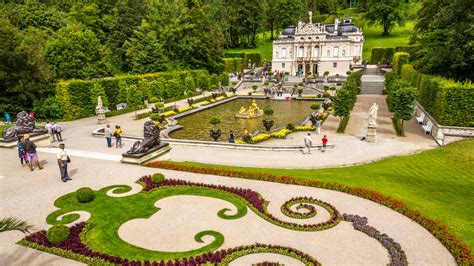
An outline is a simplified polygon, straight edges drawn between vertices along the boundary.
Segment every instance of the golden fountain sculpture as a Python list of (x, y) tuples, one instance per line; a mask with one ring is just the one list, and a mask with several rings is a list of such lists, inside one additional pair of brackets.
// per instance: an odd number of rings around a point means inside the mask
[(240, 108), (239, 113), (235, 115), (235, 117), (243, 119), (248, 119), (257, 118), (263, 116), (264, 112), (263, 110), (258, 107), (254, 99), (252, 103), (247, 109), (243, 107)]

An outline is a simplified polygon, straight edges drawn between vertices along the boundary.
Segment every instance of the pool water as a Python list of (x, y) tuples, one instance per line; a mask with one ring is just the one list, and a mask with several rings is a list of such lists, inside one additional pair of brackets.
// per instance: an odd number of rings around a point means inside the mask
[[(285, 101), (265, 99), (255, 99), (256, 102), (260, 109), (272, 108), (274, 112), (270, 118), (265, 116), (253, 119), (241, 119), (235, 118), (235, 114), (237, 114), (242, 106), (248, 108), (254, 99), (238, 99), (183, 117), (178, 119), (178, 124), (185, 128), (170, 133), (170, 138), (211, 141), (212, 139), (209, 134), (210, 129), (217, 128), (223, 131), (219, 141), (227, 141), (230, 129), (234, 132), (236, 139), (240, 139), (243, 135), (244, 131), (247, 130), (252, 133), (258, 130), (265, 131), (262, 120), (267, 119), (275, 120), (272, 129), (285, 127), (290, 123), (296, 126), (302, 122), (311, 114), (312, 110), (310, 106), (316, 102), (312, 101), (305, 101), (291, 100)], [(210, 117), (217, 116), (221, 118), (221, 123), (215, 127), (209, 123)]]

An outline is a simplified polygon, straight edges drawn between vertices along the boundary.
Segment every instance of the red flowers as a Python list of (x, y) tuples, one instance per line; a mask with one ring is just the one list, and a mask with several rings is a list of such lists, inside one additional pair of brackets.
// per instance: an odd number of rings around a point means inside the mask
[(404, 215), (410, 218), (421, 225), (442, 242), (460, 265), (474, 265), (474, 255), (471, 255), (471, 251), (465, 243), (458, 239), (446, 225), (442, 224), (438, 221), (434, 220), (423, 215), (418, 211), (412, 208), (402, 201), (393, 198), (376, 191), (337, 184), (286, 176), (279, 176), (268, 173), (253, 173), (215, 168), (207, 167), (201, 167), (177, 165), (169, 162), (150, 162), (145, 165), (151, 167), (173, 170), (216, 175), (264, 181), (315, 187), (339, 191), (367, 199), (391, 208)]

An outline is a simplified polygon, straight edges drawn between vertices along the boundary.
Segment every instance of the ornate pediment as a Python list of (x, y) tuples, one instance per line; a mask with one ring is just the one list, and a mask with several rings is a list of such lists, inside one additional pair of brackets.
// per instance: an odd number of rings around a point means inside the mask
[(319, 24), (307, 23), (305, 24), (300, 24), (298, 28), (297, 35), (305, 35), (316, 34), (321, 33)]

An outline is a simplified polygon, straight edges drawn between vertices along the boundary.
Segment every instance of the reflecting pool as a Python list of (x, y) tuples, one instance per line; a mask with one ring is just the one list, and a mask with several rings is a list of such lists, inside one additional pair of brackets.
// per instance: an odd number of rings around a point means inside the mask
[[(174, 138), (211, 141), (212, 139), (209, 134), (209, 130), (215, 127), (208, 122), (212, 116), (219, 116), (222, 122), (217, 127), (222, 131), (222, 135), (219, 141), (227, 141), (229, 130), (233, 131), (237, 139), (241, 138), (245, 130), (247, 130), (252, 133), (258, 130), (265, 131), (262, 120), (267, 119), (265, 115), (263, 117), (252, 119), (241, 119), (235, 118), (241, 107), (248, 108), (254, 99), (238, 99), (183, 117), (178, 119), (178, 124), (184, 126), (184, 128), (170, 133), (170, 137)], [(304, 101), (292, 100), (284, 101), (265, 99), (255, 99), (258, 106), (260, 109), (273, 108), (274, 112), (270, 119), (274, 120), (274, 125), (272, 129), (283, 127), (290, 123), (294, 125), (298, 125), (306, 119), (312, 111), (310, 107), (316, 101)]]

